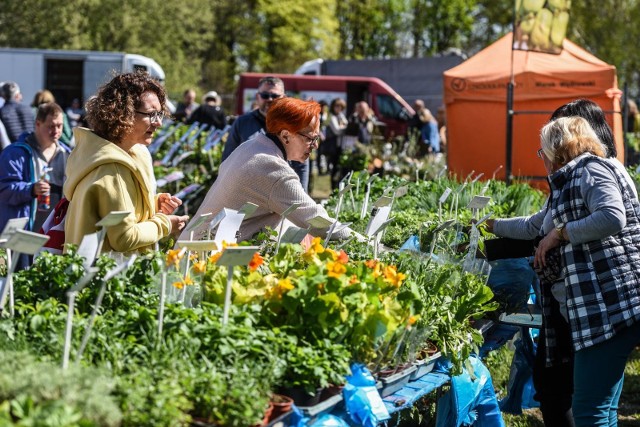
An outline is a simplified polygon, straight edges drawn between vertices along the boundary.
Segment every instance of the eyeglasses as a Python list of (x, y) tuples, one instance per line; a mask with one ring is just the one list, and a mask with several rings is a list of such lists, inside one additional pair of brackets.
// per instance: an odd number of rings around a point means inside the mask
[(320, 136), (311, 137), (302, 133), (298, 132), (297, 133), (297, 134), (307, 139), (309, 145), (316, 145), (318, 144), (320, 140)]
[(259, 92), (259, 96), (264, 100), (272, 99), (273, 100), (280, 98), (284, 96), (283, 94), (278, 94), (267, 92)]
[(537, 156), (542, 159), (543, 159), (543, 156), (544, 152), (542, 148), (541, 147), (538, 151), (537, 149)]
[(142, 115), (149, 117), (150, 121), (153, 122), (160, 121), (161, 123), (165, 116), (165, 112), (163, 111), (155, 111), (147, 112), (137, 111), (136, 109), (136, 112)]

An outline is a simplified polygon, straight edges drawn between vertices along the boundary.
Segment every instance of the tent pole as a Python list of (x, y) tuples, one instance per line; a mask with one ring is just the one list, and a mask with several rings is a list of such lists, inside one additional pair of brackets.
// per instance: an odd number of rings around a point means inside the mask
[(512, 172), (512, 149), (513, 127), (513, 96), (514, 86), (513, 81), (510, 81), (507, 86), (507, 110), (506, 133), (506, 150), (505, 173), (505, 179), (507, 187), (511, 184)]

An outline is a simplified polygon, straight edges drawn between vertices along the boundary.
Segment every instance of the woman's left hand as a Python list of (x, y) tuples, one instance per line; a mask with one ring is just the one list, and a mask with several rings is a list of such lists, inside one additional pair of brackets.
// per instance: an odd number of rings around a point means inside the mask
[(548, 251), (554, 248), (559, 246), (562, 242), (559, 237), (557, 231), (554, 229), (549, 232), (540, 242), (536, 250), (534, 257), (534, 267), (539, 268), (546, 266), (546, 255)]
[(168, 193), (159, 193), (157, 201), (158, 205), (157, 208), (158, 212), (168, 215), (172, 214), (182, 203), (181, 199), (174, 196), (172, 196)]

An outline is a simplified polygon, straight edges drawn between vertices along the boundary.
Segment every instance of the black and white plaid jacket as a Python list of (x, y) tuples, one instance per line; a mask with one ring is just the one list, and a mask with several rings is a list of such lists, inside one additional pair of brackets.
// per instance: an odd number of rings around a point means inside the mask
[(621, 191), (626, 215), (626, 226), (618, 233), (603, 239), (574, 245), (568, 244), (562, 247), (561, 251), (567, 295), (567, 306), (574, 349), (577, 351), (604, 341), (612, 337), (616, 332), (640, 319), (640, 204), (631, 189), (630, 185), (621, 173), (607, 161), (587, 153), (578, 157), (550, 176), (552, 195), (551, 207), (553, 220), (556, 225), (565, 224), (586, 217), (591, 213), (581, 193), (581, 183), (586, 164), (590, 162), (598, 162), (611, 170)]

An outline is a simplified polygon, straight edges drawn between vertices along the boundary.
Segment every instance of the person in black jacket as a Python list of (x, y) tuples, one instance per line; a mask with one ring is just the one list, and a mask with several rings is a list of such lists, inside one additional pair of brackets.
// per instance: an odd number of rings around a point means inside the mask
[(218, 94), (214, 91), (210, 91), (203, 96), (203, 104), (200, 105), (187, 120), (186, 124), (191, 124), (197, 121), (201, 124), (205, 124), (222, 130), (226, 125), (226, 117), (224, 111), (221, 106), (218, 105)]

